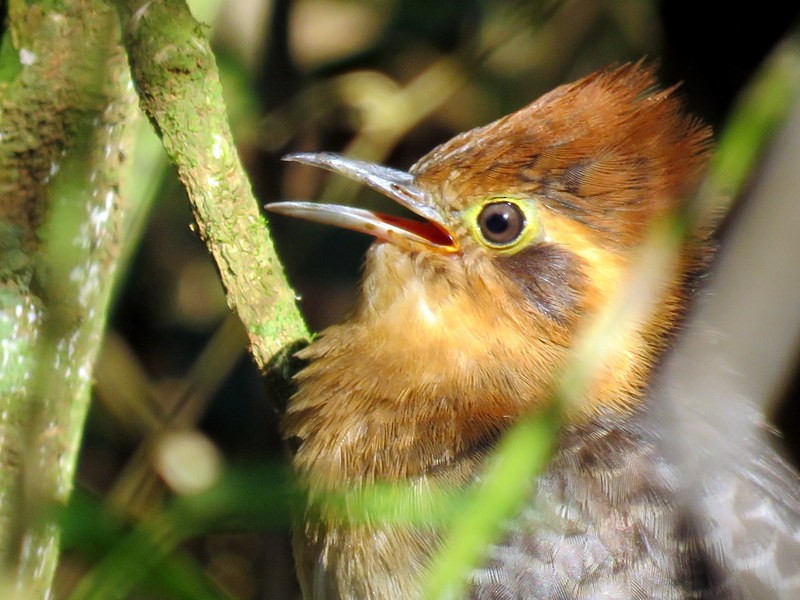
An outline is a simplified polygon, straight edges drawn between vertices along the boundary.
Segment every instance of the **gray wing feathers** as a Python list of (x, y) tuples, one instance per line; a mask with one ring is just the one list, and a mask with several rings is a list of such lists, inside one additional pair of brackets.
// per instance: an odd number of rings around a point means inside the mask
[[(778, 455), (765, 435), (740, 444), (741, 452), (738, 462), (728, 462), (715, 471), (689, 477), (660, 453), (663, 440), (649, 432), (644, 421), (595, 423), (595, 428), (574, 428), (566, 433), (564, 445), (547, 472), (540, 477), (529, 508), (511, 524), (505, 540), (492, 548), (485, 565), (473, 574), (471, 597), (476, 600), (500, 599), (567, 600), (608, 598), (637, 600), (652, 599), (743, 599), (786, 600), (800, 598), (800, 481), (796, 472)], [(685, 480), (693, 480), (695, 497), (687, 501)]]
[(723, 472), (712, 485), (706, 486), (698, 507), (706, 517), (708, 528), (705, 534), (706, 542), (713, 551), (720, 556), (724, 571), (742, 590), (745, 597), (757, 599), (800, 599), (800, 477), (776, 451), (766, 435), (751, 442), (741, 454), (738, 462), (729, 464), (727, 472)]

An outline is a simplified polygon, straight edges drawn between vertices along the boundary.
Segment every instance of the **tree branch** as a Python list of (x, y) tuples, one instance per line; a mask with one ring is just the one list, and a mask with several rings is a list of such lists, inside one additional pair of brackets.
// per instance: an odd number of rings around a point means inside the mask
[(305, 338), (308, 334), (269, 238), (265, 219), (259, 210), (232, 140), (214, 56), (201, 28), (182, 0), (155, 2), (144, 0), (121, 0), (116, 3), (120, 17), (134, 81), (139, 92), (142, 107), (161, 136), (168, 155), (175, 165), (189, 196), (200, 235), (215, 259), (230, 307), (239, 315), (248, 333), (251, 352), (258, 366), (264, 369), (280, 349)]
[(138, 113), (113, 11), (98, 0), (70, 0), (36, 3), (12, 0), (0, 57), (0, 362), (4, 373), (0, 380), (0, 560), (25, 598), (47, 598), (58, 556), (58, 536), (54, 523), (43, 519), (39, 509), (54, 502), (65, 502), (71, 490), (81, 436), (90, 397), (91, 373), (105, 324), (113, 276), (118, 262), (123, 221), (130, 208), (118, 192), (131, 143), (131, 127)]

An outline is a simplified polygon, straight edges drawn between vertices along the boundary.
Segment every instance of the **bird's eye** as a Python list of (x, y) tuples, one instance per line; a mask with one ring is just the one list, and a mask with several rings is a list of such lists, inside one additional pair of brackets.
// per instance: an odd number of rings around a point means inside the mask
[(496, 253), (507, 255), (514, 254), (537, 240), (542, 239), (544, 235), (535, 199), (502, 195), (489, 197), (469, 207), (460, 214), (467, 230), (480, 245)]
[(487, 203), (478, 215), (478, 227), (482, 236), (490, 246), (504, 247), (516, 242), (525, 230), (526, 222), (526, 216), (517, 205), (506, 201)]

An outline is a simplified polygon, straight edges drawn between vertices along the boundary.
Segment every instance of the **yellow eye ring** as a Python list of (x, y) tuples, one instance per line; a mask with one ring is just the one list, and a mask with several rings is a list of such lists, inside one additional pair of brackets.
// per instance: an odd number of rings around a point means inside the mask
[(463, 215), (465, 225), (476, 240), (482, 245), (503, 254), (513, 254), (530, 244), (535, 239), (540, 237), (541, 228), (536, 209), (533, 202), (505, 196), (498, 196), (489, 198), (466, 210)]

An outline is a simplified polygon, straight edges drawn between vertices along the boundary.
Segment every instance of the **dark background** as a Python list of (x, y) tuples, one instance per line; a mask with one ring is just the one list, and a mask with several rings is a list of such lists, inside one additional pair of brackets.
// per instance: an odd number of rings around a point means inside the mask
[[(315, 199), (323, 195), (330, 201), (390, 208), (370, 192), (328, 189), (326, 175), (280, 163), (282, 154), (300, 150), (345, 151), (358, 135), (375, 160), (404, 169), (437, 144), (459, 132), (487, 122), (523, 106), (547, 90), (608, 65), (646, 58), (656, 62), (664, 86), (680, 83), (688, 108), (720, 130), (738, 93), (776, 43), (798, 20), (800, 9), (787, 2), (761, 2), (758, 6), (671, 1), (494, 2), (487, 0), (276, 1), (268, 4), (231, 0), (209, 14), (235, 132), (258, 197), (263, 203), (281, 199)], [(183, 428), (197, 425), (231, 463), (269, 461), (283, 457), (273, 409), (260, 377), (243, 350), (243, 337), (235, 333), (215, 335), (227, 311), (213, 265), (191, 227), (187, 201), (170, 170), (163, 176), (143, 172), (142, 177), (159, 177), (158, 192), (138, 250), (124, 276), (97, 374), (98, 388), (82, 454), (79, 482), (100, 497), (140, 485), (150, 491), (138, 495), (142, 511), (154, 510), (165, 497), (156, 477), (132, 478), (136, 466), (147, 469), (147, 452), (138, 451), (143, 435), (134, 412), (139, 401), (164, 414), (177, 405), (187, 408)], [(358, 235), (274, 217), (271, 231), (311, 327), (318, 330), (342, 317), (354, 301), (361, 259), (369, 240)], [(286, 532), (213, 534), (193, 542), (190, 549), (207, 572), (237, 598), (289, 598), (295, 594)], [(443, 91), (432, 84), (421, 102), (440, 106), (387, 138), (369, 114), (400, 89), (447, 56), (453, 60), (466, 83)], [(796, 399), (800, 378), (794, 376), (777, 417), (796, 459), (800, 454), (800, 404)], [(73, 551), (62, 569), (60, 585), (66, 591), (90, 561)], [(391, 122), (399, 113), (390, 109), (378, 125)]]

